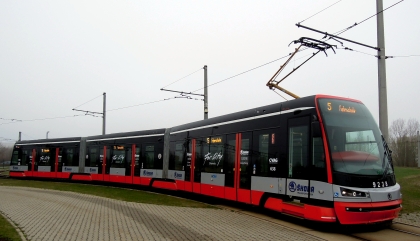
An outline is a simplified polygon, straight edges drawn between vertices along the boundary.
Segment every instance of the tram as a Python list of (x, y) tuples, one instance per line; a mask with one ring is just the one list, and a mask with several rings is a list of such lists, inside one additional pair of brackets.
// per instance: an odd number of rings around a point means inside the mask
[(323, 95), (315, 95), (173, 127), (160, 129), (84, 137), (20, 141), (15, 144), (10, 167), (10, 176), (23, 178), (30, 177), (133, 184), (189, 192), (260, 206), (272, 210), (305, 219), (323, 222), (338, 222), (342, 224), (365, 224), (389, 221), (397, 217), (402, 207), (400, 187), (395, 178), (390, 152), (377, 124), (368, 109), (359, 100)]

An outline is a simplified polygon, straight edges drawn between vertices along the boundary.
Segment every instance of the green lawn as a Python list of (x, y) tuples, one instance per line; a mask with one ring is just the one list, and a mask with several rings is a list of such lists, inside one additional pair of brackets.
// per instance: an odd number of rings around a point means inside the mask
[(11, 241), (20, 241), (21, 239), (19, 235), (15, 229), (0, 213), (0, 240)]
[(155, 204), (160, 205), (203, 208), (212, 208), (213, 206), (191, 200), (176, 197), (168, 195), (155, 193), (133, 189), (129, 189), (114, 187), (95, 185), (88, 185), (76, 183), (54, 182), (45, 181), (25, 180), (12, 179), (6, 178), (8, 179), (0, 179), (0, 185), (7, 186), (20, 186), (38, 188), (50, 189), (62, 191), (68, 191), (93, 195), (110, 198), (118, 200), (141, 203)]
[(395, 173), (397, 181), (401, 186), (402, 197), (403, 201), (403, 206), (402, 213), (420, 212), (420, 168), (395, 167)]

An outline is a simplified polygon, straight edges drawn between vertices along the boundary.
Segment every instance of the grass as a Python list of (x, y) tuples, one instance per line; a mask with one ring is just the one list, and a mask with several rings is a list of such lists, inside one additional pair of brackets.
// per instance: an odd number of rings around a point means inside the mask
[(420, 168), (396, 167), (395, 168), (395, 173), (397, 181), (401, 186), (402, 197), (403, 201), (403, 206), (402, 213), (407, 213), (420, 212)]
[(77, 183), (54, 182), (29, 180), (9, 179), (0, 179), (0, 185), (5, 186), (16, 186), (38, 188), (49, 189), (61, 191), (68, 191), (92, 195), (131, 202), (151, 204), (173, 206), (203, 208), (212, 208), (213, 206), (195, 201), (168, 195), (155, 193), (139, 190), (105, 186), (95, 185), (88, 185)]
[(20, 241), (21, 239), (18, 233), (12, 225), (1, 215), (0, 216), (0, 241)]

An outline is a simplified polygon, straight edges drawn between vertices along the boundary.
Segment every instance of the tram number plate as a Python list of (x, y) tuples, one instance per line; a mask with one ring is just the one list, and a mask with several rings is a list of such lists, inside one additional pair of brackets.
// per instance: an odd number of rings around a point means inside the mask
[(372, 185), (373, 183), (373, 188), (375, 188), (388, 187), (388, 185), (387, 181), (383, 181), (381, 182), (373, 182)]

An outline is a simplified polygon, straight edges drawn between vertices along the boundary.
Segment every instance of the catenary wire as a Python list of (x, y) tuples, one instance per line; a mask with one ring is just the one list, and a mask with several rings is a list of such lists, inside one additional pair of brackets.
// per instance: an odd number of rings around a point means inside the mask
[(404, 1), (405, 0), (402, 0), (390, 6), (375, 14), (365, 19), (358, 23), (356, 23), (352, 25), (351, 26), (339, 31), (333, 34), (335, 35), (339, 35), (349, 30), (354, 27), (359, 25), (375, 16), (398, 4)]
[(76, 115), (68, 116), (56, 117), (42, 118), (38, 119), (22, 120), (19, 122), (13, 122), (1, 123), (0, 125), (10, 124), (23, 122), (38, 121), (48, 120), (57, 119), (70, 118), (72, 117), (85, 116), (84, 114), (82, 115)]
[(307, 20), (322, 12), (336, 4), (342, 1), (343, 0), (340, 0), (336, 2), (320, 11), (301, 21), (298, 23), (302, 23)]
[[(287, 55), (279, 58), (266, 63), (261, 65), (248, 70), (232, 76), (227, 78), (214, 83), (207, 86), (207, 88), (214, 85), (218, 84), (225, 81), (236, 77), (251, 71), (259, 68), (272, 63), (280, 60), (290, 56), (292, 54), (290, 53)], [(193, 92), (193, 93), (198, 91), (204, 89), (204, 87), (191, 92)]]
[(104, 94), (102, 94), (98, 96), (80, 105), (73, 108), (77, 108), (81, 106), (94, 100), (103, 95)]
[(187, 75), (169, 84), (161, 88), (166, 88), (166, 87), (175, 83), (181, 80), (194, 74), (198, 72), (203, 69), (203, 67), (199, 69), (190, 74)]

